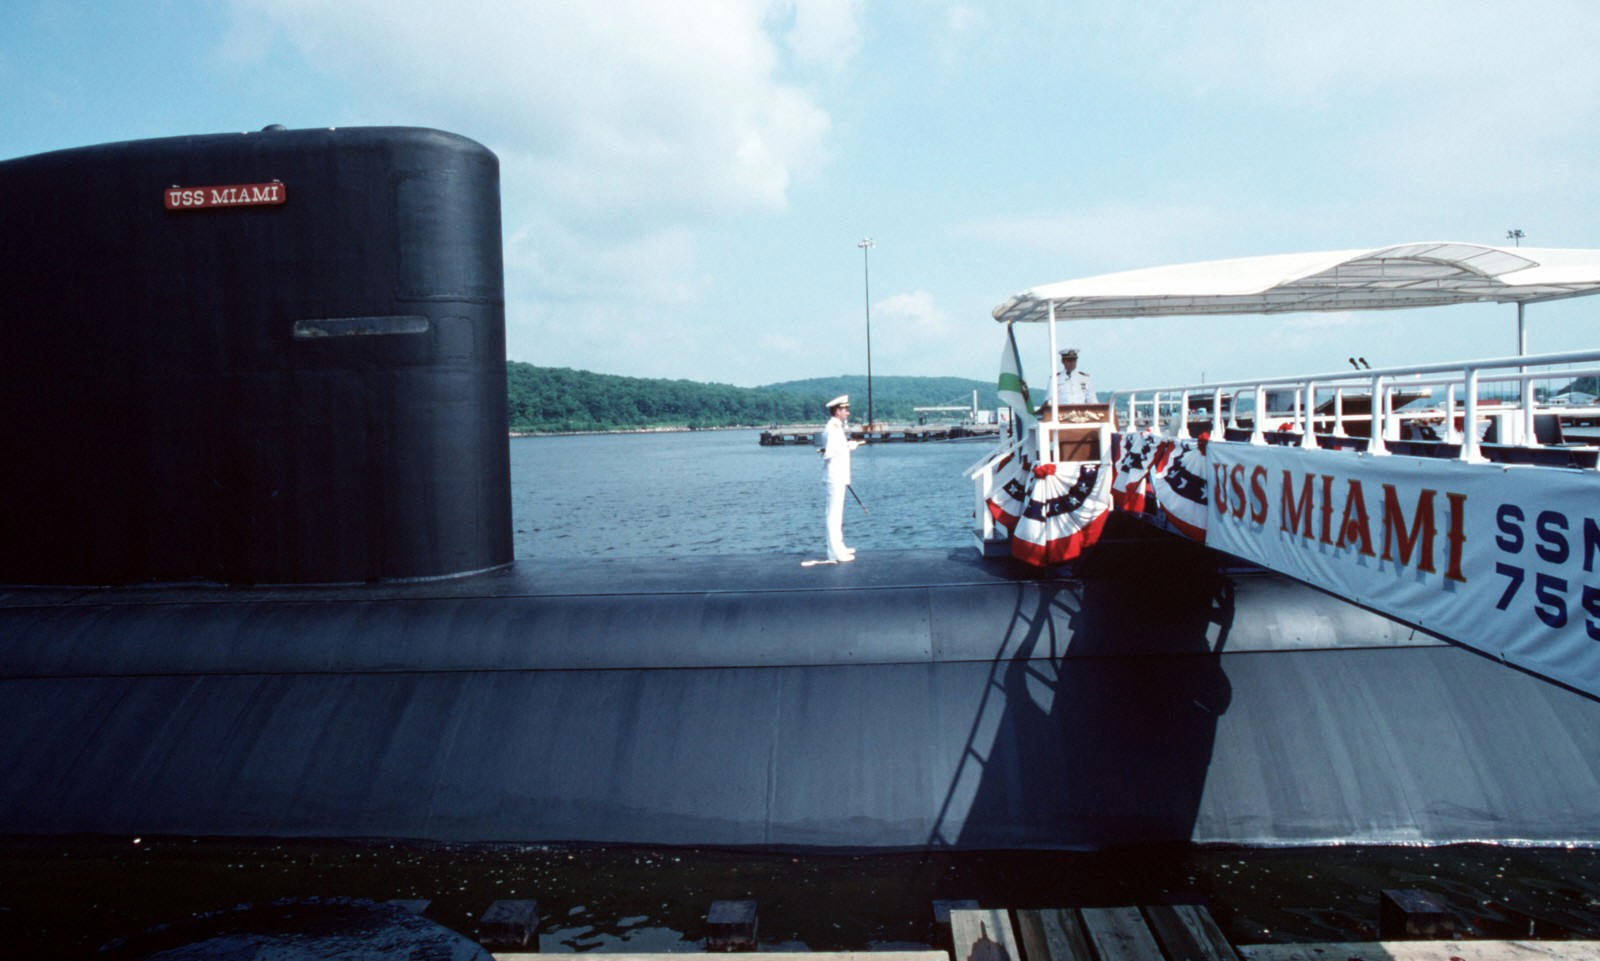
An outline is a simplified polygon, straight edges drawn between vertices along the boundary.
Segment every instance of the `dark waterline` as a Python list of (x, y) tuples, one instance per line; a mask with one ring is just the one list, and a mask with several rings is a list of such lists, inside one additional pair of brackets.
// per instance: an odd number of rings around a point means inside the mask
[(1540, 849), (1486, 845), (1256, 849), (1176, 845), (1090, 853), (916, 853), (858, 855), (539, 845), (438, 845), (411, 843), (128, 839), (10, 839), (0, 843), (0, 944), (28, 948), (30, 957), (74, 957), (152, 926), (242, 904), (311, 896), (433, 900), (432, 918), (471, 936), (478, 915), (496, 898), (538, 899), (541, 951), (703, 951), (704, 913), (712, 900), (754, 898), (758, 903), (764, 949), (849, 950), (948, 946), (948, 936), (932, 917), (933, 900), (976, 899), (982, 906), (1014, 908), (1205, 902), (1232, 943), (1375, 940), (1380, 889), (1421, 888), (1438, 896), (1456, 916), (1459, 936), (1526, 937), (1530, 920), (1540, 938), (1600, 937), (1600, 852), (1589, 849)]

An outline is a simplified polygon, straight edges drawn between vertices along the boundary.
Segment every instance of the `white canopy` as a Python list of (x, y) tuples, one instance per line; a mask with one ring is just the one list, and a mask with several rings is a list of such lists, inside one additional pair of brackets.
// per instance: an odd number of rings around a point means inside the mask
[(1044, 285), (1020, 293), (995, 308), (992, 315), (1000, 322), (1049, 320), (1052, 301), (1057, 319), (1387, 309), (1487, 301), (1524, 303), (1600, 293), (1600, 249), (1510, 248), (1437, 241), (1371, 249), (1286, 254), (1195, 263), (1120, 272)]

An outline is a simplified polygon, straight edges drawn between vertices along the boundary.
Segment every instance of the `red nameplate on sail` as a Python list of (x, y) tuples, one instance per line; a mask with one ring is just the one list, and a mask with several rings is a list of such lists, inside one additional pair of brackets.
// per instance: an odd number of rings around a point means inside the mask
[(164, 204), (167, 210), (184, 210), (226, 207), (278, 205), (285, 203), (287, 195), (286, 186), (280, 181), (265, 183), (188, 187), (173, 186), (163, 192)]

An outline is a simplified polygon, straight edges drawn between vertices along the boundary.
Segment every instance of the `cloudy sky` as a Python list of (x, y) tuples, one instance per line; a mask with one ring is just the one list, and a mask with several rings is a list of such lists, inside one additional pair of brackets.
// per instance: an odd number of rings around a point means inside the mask
[[(994, 377), (1003, 333), (988, 312), (1011, 294), (1034, 285), (1115, 270), (1255, 254), (1453, 240), (1497, 244), (1518, 227), (1532, 246), (1600, 248), (1600, 5), (1589, 0), (1284, 0), (1024, 0), (987, 4), (910, 0), (512, 0), (459, 4), (429, 0), (6, 0), (0, 13), (0, 158), (123, 139), (287, 127), (412, 125), (442, 128), (481, 141), (501, 158), (509, 357), (541, 365), (750, 385), (865, 370), (865, 317), (870, 302), (873, 373)], [(1081, 323), (1065, 330), (1102, 389), (1333, 370), (1355, 353), (1381, 365), (1512, 353), (1514, 308), (1476, 305), (1421, 313)], [(1597, 299), (1530, 308), (1532, 351), (1594, 347)], [(1043, 331), (1021, 334), (1029, 379), (1043, 380)]]

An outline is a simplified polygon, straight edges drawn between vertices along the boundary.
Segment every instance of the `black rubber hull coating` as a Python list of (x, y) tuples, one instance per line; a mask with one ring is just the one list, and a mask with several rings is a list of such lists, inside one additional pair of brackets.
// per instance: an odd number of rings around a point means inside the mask
[(0, 834), (134, 834), (420, 838), (457, 841), (577, 841), (828, 848), (1072, 848), (1183, 840), (1254, 844), (1524, 840), (1552, 843), (1600, 839), (1600, 703), (1273, 575), (1202, 569), (1142, 546), (1128, 562), (1067, 579), (1033, 577), (959, 553), (865, 553), (854, 565), (801, 570), (797, 557), (678, 558), (652, 562), (526, 563), (502, 573), (417, 587), (260, 591), (11, 591), (0, 603)]
[(411, 128), (352, 128), (181, 137), (74, 149), (0, 162), (6, 224), (0, 234), (0, 288), (7, 294), (0, 405), (6, 412), (6, 468), (0, 476), (0, 582), (94, 584), (201, 580), (232, 583), (357, 582), (437, 576), (482, 570), (511, 561), (498, 161), (479, 144), (451, 134)]

